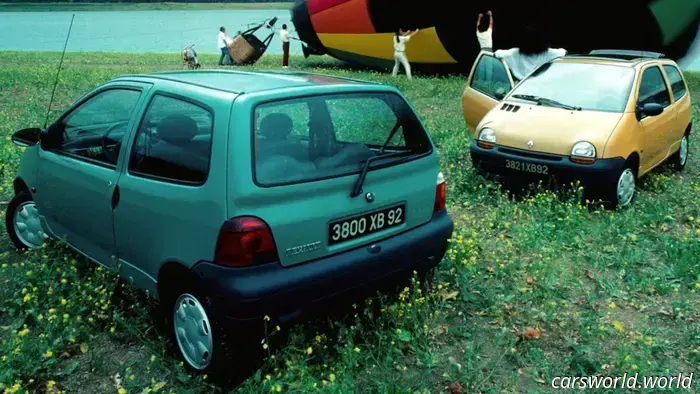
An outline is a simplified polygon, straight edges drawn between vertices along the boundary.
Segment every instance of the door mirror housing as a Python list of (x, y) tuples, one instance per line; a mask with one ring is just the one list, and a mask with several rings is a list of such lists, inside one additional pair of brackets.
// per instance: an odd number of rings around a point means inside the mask
[(41, 132), (40, 139), (41, 144), (40, 145), (43, 150), (52, 150), (57, 148), (61, 146), (62, 138), (62, 133), (61, 129), (58, 124), (54, 123), (46, 129)]
[(26, 147), (32, 146), (36, 144), (40, 141), (41, 129), (37, 128), (26, 128), (15, 132), (11, 138), (14, 143), (19, 146)]
[(664, 110), (663, 106), (657, 103), (647, 103), (640, 107), (637, 108), (637, 117), (640, 119), (645, 116), (653, 117), (662, 114)]

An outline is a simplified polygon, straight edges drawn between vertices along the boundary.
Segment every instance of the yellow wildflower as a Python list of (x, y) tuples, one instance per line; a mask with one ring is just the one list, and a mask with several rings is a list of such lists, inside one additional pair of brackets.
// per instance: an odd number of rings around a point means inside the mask
[(358, 353), (360, 352), (360, 348), (356, 347), (355, 346), (354, 350), (357, 354)]
[(308, 354), (306, 355), (310, 355), (314, 352), (313, 351), (312, 347), (308, 347), (306, 353)]
[(44, 355), (47, 358), (51, 358), (53, 356), (53, 352), (49, 349), (48, 348)]
[(624, 325), (622, 322), (618, 321), (614, 321), (613, 325), (615, 329), (619, 331), (620, 332), (624, 332)]

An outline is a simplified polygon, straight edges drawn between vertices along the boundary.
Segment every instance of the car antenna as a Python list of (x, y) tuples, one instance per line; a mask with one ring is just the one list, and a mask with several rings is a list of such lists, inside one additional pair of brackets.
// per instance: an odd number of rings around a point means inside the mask
[(64, 46), (60, 62), (57, 71), (56, 78), (48, 108), (44, 126), (45, 129), (47, 127), (51, 109), (52, 103), (54, 99), (55, 93), (57, 86), (62, 65), (66, 50), (72, 28), (73, 23), (75, 14), (73, 14)]

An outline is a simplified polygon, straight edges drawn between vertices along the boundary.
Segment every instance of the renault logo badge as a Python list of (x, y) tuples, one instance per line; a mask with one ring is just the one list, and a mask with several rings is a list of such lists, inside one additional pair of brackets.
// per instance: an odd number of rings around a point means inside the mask
[(374, 202), (375, 198), (375, 195), (373, 193), (369, 192), (367, 193), (366, 193), (365, 197), (368, 203), (370, 203)]
[(528, 140), (527, 147), (530, 149), (532, 149), (534, 145), (534, 143), (531, 139), (529, 142)]

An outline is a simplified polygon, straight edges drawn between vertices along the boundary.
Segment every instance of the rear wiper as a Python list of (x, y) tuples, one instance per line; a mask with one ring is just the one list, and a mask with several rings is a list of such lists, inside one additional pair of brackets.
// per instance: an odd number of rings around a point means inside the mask
[(362, 192), (362, 188), (369, 168), (372, 163), (378, 160), (401, 156), (413, 153), (409, 151), (404, 151), (402, 152), (394, 152), (383, 154), (378, 155), (370, 158), (366, 161), (361, 172), (360, 176), (354, 186), (350, 196), (352, 198), (359, 196)]
[(569, 110), (581, 111), (582, 109), (581, 107), (571, 106), (557, 101), (552, 99), (531, 95), (516, 94), (511, 97), (515, 98), (531, 101), (541, 105), (557, 107)]

